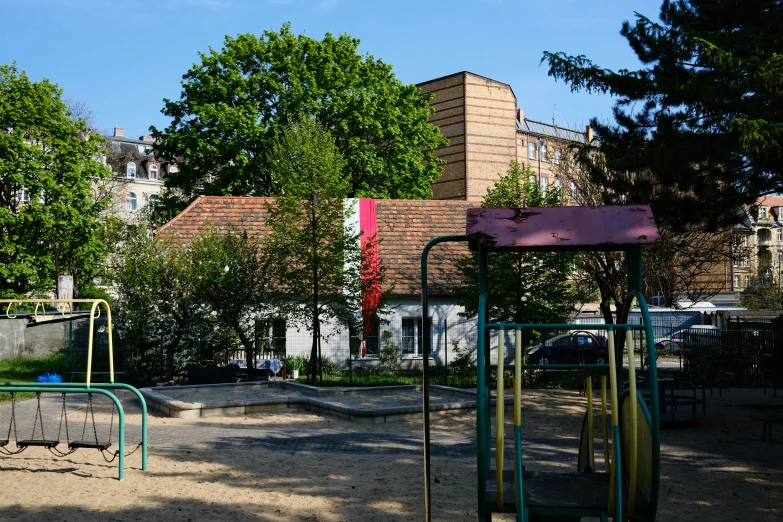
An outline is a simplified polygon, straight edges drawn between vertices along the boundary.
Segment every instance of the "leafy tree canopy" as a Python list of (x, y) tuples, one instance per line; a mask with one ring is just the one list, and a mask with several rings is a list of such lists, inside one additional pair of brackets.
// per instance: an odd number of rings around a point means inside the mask
[[(323, 321), (334, 318), (343, 323), (356, 321), (356, 313), (361, 310), (361, 252), (359, 244), (359, 231), (346, 230), (343, 219), (353, 211), (344, 207), (344, 199), (350, 190), (349, 181), (343, 170), (345, 160), (337, 149), (334, 138), (327, 130), (312, 119), (300, 119), (284, 130), (279, 141), (273, 148), (275, 175), (281, 182), (281, 196), (267, 206), (269, 216), (267, 223), (271, 230), (264, 243), (264, 254), (270, 261), (272, 278), (281, 297), (279, 301), (280, 311), (303, 324), (314, 334), (310, 361), (320, 360), (320, 326)], [(311, 365), (309, 380), (315, 385), (316, 365)]]
[[(575, 312), (577, 305), (590, 297), (571, 282), (571, 276), (578, 261), (578, 253), (537, 253), (505, 252), (488, 255), (487, 289), (488, 305), (488, 321), (493, 322), (538, 323), (566, 323)], [(482, 203), (482, 207), (489, 208), (516, 207), (546, 207), (562, 205), (562, 194), (554, 184), (543, 191), (529, 167), (523, 170), (515, 160), (507, 172), (489, 189)], [(472, 317), (478, 314), (478, 254), (472, 254), (459, 261), (458, 265), (464, 276), (464, 285), (457, 289), (460, 303), (465, 307), (465, 315)]]
[(94, 160), (103, 140), (100, 136), (87, 131), (85, 121), (72, 116), (61, 99), (62, 91), (47, 79), (34, 83), (14, 65), (0, 65), (0, 296), (20, 297), (26, 294), (54, 289), (59, 275), (73, 275), (77, 296), (80, 288), (90, 286), (94, 277), (103, 270), (108, 249), (101, 213), (108, 203), (108, 197), (98, 197), (93, 190), (93, 182), (110, 174), (100, 163)]
[(381, 198), (426, 198), (431, 196), (430, 184), (440, 175), (443, 163), (431, 151), (448, 144), (437, 128), (427, 122), (430, 112), (429, 97), (423, 96), (415, 85), (403, 85), (392, 73), (392, 67), (371, 56), (357, 54), (359, 40), (348, 35), (335, 37), (328, 33), (320, 40), (291, 33), (289, 23), (277, 31), (265, 31), (262, 36), (246, 34), (226, 38), (223, 49), (199, 54), (200, 60), (183, 77), (180, 100), (166, 100), (162, 112), (173, 120), (165, 130), (150, 129), (158, 142), (154, 148), (156, 156), (171, 160), (185, 158), (178, 173), (170, 175), (166, 182), (171, 196), (183, 199), (172, 203), (180, 206), (199, 194), (268, 196), (280, 194), (284, 182), (276, 177), (275, 155), (269, 153), (287, 125), (303, 116), (314, 117), (327, 128), (344, 160), (341, 171), (349, 183), (348, 195)]
[[(689, 222), (715, 227), (734, 224), (746, 206), (753, 205), (761, 195), (783, 190), (783, 34), (783, 3), (769, 0), (663, 0), (659, 23), (637, 13), (635, 23), (625, 22), (620, 30), (641, 63), (639, 70), (609, 70), (596, 65), (585, 57), (546, 52), (542, 60), (548, 62), (550, 75), (571, 85), (571, 90), (604, 93), (617, 97), (613, 123), (591, 120), (598, 140), (580, 150), (580, 160), (589, 167), (593, 182), (606, 185), (635, 203), (652, 202), (657, 218), (679, 230)], [(595, 161), (597, 147), (605, 161)], [(650, 176), (636, 176), (649, 171)]]

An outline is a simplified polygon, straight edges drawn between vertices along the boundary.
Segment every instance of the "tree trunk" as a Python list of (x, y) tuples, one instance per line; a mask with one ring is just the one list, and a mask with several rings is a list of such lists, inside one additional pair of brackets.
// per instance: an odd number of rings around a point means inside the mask
[(318, 317), (317, 308), (313, 308), (312, 323), (311, 322), (312, 342), (309, 372), (308, 381), (309, 385), (316, 386), (318, 368), (319, 364), (318, 357), (318, 338), (319, 334), (318, 329)]
[(181, 333), (177, 333), (172, 341), (166, 348), (166, 380), (169, 381), (173, 380), (174, 376), (174, 356), (182, 337)]
[(320, 324), (320, 320), (318, 323), (318, 338), (317, 336), (318, 343), (319, 365), (319, 376), (320, 384), (323, 385), (323, 359), (321, 347)]
[(247, 374), (247, 380), (250, 382), (256, 380), (255, 357), (253, 341), (248, 338), (238, 323), (235, 323), (234, 328), (246, 352)]

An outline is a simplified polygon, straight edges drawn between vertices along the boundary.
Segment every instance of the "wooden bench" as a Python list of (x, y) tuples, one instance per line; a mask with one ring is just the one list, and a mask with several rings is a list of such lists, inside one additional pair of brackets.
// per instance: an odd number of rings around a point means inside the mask
[(771, 439), (772, 431), (772, 426), (776, 424), (783, 424), (783, 417), (779, 416), (761, 415), (752, 415), (750, 419), (760, 421), (763, 423), (762, 440), (770, 444), (772, 443)]

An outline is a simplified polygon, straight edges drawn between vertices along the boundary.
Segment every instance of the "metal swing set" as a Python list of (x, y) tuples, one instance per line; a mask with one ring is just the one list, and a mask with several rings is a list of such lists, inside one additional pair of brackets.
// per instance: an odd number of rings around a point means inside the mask
[[(476, 432), (478, 521), (491, 522), (493, 513), (515, 513), (517, 522), (576, 522), (585, 517), (594, 517), (604, 521), (655, 522), (659, 496), (660, 458), (659, 398), (657, 386), (649, 386), (649, 407), (636, 385), (633, 332), (643, 333), (646, 353), (654, 353), (652, 324), (642, 290), (642, 245), (658, 241), (660, 237), (650, 206), (632, 206), (528, 208), (474, 208), (467, 211), (466, 235), (438, 237), (430, 241), (421, 255), (423, 320), (428, 319), (427, 262), (429, 251), (437, 244), (448, 242), (467, 242), (471, 250), (478, 253), (479, 295), (477, 345), (477, 405)], [(621, 251), (625, 253), (629, 289), (616, 325), (591, 324), (588, 329), (606, 331), (608, 360), (587, 365), (582, 355), (575, 364), (525, 364), (522, 341), (524, 332), (557, 330), (584, 333), (585, 324), (510, 324), (489, 322), (487, 300), (487, 257), (493, 252), (560, 252), (564, 251)], [(525, 371), (580, 370), (584, 374), (587, 406), (582, 426), (576, 469), (572, 472), (530, 471), (523, 464), (522, 439), (523, 402), (521, 392)], [(493, 424), (489, 383), (493, 369), (500, 377), (505, 369), (513, 371), (513, 451), (511, 469), (505, 469), (505, 399), (504, 378), (497, 378), (495, 420)], [(429, 389), (429, 368), (430, 338), (422, 337), (424, 366), (424, 487), (425, 521), (431, 521)], [(600, 378), (601, 424), (604, 470), (596, 470), (593, 378)], [(514, 344), (513, 363), (506, 363), (505, 332), (513, 332)], [(635, 299), (642, 313), (642, 324), (628, 324), (628, 315)], [(491, 332), (497, 333), (497, 364), (491, 364), (489, 340)], [(629, 361), (627, 387), (622, 389), (624, 347)], [(658, 382), (655, 360), (650, 358), (649, 381)], [(492, 447), (494, 423), (494, 452)]]
[[(125, 458), (141, 448), (142, 454), (142, 470), (147, 470), (148, 443), (147, 438), (147, 412), (146, 401), (138, 389), (127, 384), (115, 382), (111, 311), (107, 302), (101, 299), (1, 299), (0, 306), (5, 305), (5, 319), (19, 318), (19, 305), (24, 304), (35, 304), (33, 317), (42, 318), (47, 314), (46, 304), (59, 304), (59, 314), (65, 319), (72, 317), (74, 304), (90, 304), (88, 353), (85, 383), (23, 382), (7, 382), (0, 385), (0, 392), (10, 392), (12, 400), (11, 413), (5, 438), (0, 439), (0, 455), (10, 456), (21, 453), (30, 447), (43, 447), (58, 457), (64, 457), (82, 449), (98, 450), (109, 464), (118, 458), (118, 477), (120, 481), (124, 480)], [(141, 406), (142, 426), (141, 440), (132, 451), (125, 453), (125, 414), (121, 403), (113, 390), (120, 389), (130, 391), (138, 398)], [(109, 383), (92, 383), (93, 344), (95, 329), (95, 320), (101, 317), (101, 309), (105, 311), (107, 324), (109, 367)], [(26, 439), (18, 439), (16, 393), (36, 393), (37, 406), (31, 436)], [(63, 399), (57, 436), (51, 439), (46, 438), (40, 398), (43, 393), (59, 393)], [(71, 441), (69, 432), (66, 399), (68, 394), (87, 394), (87, 401), (81, 439)], [(93, 395), (105, 396), (113, 403), (108, 436), (106, 440), (99, 440), (94, 414)], [(111, 451), (115, 412), (118, 420), (118, 431), (117, 450)], [(93, 439), (87, 438), (87, 426), (91, 419)], [(65, 428), (65, 441), (61, 440), (63, 424)], [(62, 450), (58, 447), (63, 443), (67, 446)], [(40, 437), (35, 436), (40, 425)]]

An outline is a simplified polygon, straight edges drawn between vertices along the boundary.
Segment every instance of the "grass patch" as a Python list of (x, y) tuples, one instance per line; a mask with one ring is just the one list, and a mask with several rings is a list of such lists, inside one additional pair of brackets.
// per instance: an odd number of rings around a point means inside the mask
[[(0, 360), (0, 383), (4, 383), (9, 381), (20, 382), (34, 382), (37, 377), (47, 372), (51, 373), (55, 372), (61, 375), (68, 370), (67, 360), (65, 354), (61, 353), (56, 353), (41, 357), (22, 357), (5, 360)], [(0, 392), (0, 402), (7, 402), (11, 400), (10, 393)], [(34, 397), (35, 393), (20, 393), (16, 395), (18, 400)]]

